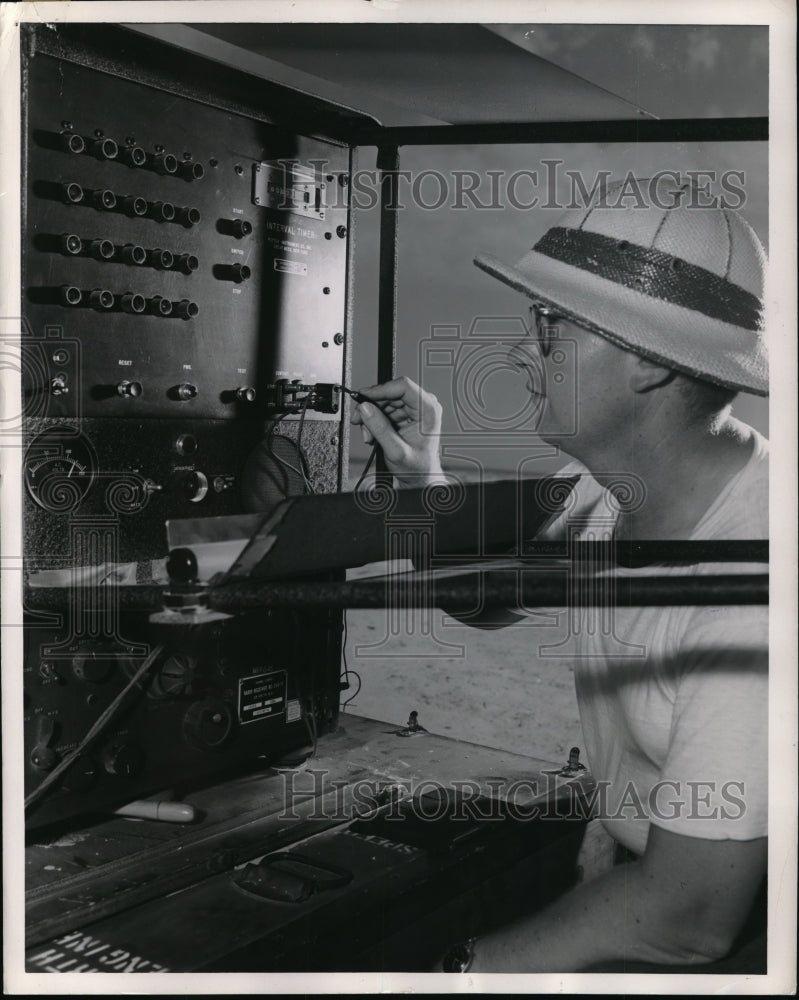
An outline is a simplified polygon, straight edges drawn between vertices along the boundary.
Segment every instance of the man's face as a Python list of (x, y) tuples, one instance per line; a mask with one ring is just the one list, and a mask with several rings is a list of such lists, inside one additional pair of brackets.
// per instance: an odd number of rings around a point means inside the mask
[(544, 339), (549, 341), (548, 350), (536, 335), (536, 326), (532, 323), (532, 334), (511, 348), (509, 358), (526, 377), (528, 390), (535, 399), (537, 419), (536, 431), (544, 441), (556, 445), (587, 464), (606, 449), (616, 436), (631, 432), (634, 397), (629, 384), (629, 354), (606, 339), (559, 317), (547, 323)]

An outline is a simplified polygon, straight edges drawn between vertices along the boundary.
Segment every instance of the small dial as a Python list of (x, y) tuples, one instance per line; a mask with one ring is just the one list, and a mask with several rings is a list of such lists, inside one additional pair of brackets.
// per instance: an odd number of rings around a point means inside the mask
[(97, 475), (97, 457), (91, 442), (72, 426), (50, 427), (34, 439), (27, 451), (24, 472), (25, 485), (31, 498), (44, 509), (55, 513), (68, 512), (79, 506), (88, 493)]

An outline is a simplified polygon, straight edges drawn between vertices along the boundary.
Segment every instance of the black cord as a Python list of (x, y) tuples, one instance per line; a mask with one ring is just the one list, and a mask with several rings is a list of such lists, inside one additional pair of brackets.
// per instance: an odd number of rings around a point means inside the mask
[(340, 678), (340, 685), (342, 690), (348, 689), (350, 685), (349, 678), (351, 673), (358, 678), (358, 686), (354, 694), (340, 705), (341, 711), (345, 710), (347, 705), (356, 697), (360, 690), (361, 686), (361, 679), (359, 674), (355, 670), (351, 671), (348, 666), (346, 654), (346, 648), (348, 633), (348, 628), (347, 609), (345, 608), (343, 616), (342, 655), (342, 660), (344, 668), (343, 672)]
[(362, 684), (360, 675), (357, 671), (350, 669), (347, 674), (357, 677), (358, 685), (354, 693), (347, 700), (342, 703), (341, 708), (342, 710), (346, 710), (347, 705), (355, 699), (360, 692)]
[[(303, 433), (306, 415), (308, 410), (310, 399), (310, 392), (304, 399), (301, 413), (299, 423), (297, 439), (297, 446), (300, 457), (301, 464), (305, 467), (305, 463), (304, 456), (301, 445), (301, 441)], [(303, 473), (303, 478), (309, 493), (314, 494), (315, 491), (308, 477), (308, 473)]]
[(297, 448), (298, 453), (302, 467), (298, 468), (278, 454), (274, 449), (270, 449), (270, 455), (278, 464), (296, 475), (302, 480), (306, 490), (313, 493), (308, 477), (305, 458), (300, 447), (299, 437), (302, 432), (302, 425), (296, 441), (286, 435), (274, 433), (281, 420), (288, 415), (288, 411), (283, 411), (274, 417), (269, 426), (267, 433), (267, 442), (271, 441), (278, 437), (289, 442)]
[(378, 446), (374, 443), (371, 453), (361, 474), (353, 489), (353, 492), (357, 492), (360, 488), (364, 481), (374, 461), (377, 451)]

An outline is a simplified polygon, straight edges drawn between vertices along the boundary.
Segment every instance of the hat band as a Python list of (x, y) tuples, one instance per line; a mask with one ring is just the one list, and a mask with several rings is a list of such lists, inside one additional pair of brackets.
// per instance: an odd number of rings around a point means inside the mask
[(761, 303), (758, 297), (715, 273), (653, 248), (648, 248), (587, 230), (553, 227), (534, 245), (533, 250), (551, 258), (592, 273), (610, 281), (658, 299), (699, 312), (708, 317), (755, 331), (761, 328)]

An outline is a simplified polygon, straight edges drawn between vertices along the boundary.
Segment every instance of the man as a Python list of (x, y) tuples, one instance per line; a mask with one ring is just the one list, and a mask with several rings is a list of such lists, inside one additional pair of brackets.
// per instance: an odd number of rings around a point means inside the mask
[[(646, 206), (616, 205), (612, 198), (568, 214), (512, 267), (484, 254), (475, 263), (532, 300), (536, 335), (511, 353), (542, 405), (539, 435), (561, 446), (594, 475), (580, 480), (576, 505), (549, 530), (603, 537), (609, 522), (616, 539), (736, 539), (768, 537), (767, 442), (731, 416), (730, 403), (738, 391), (768, 394), (761, 310), (764, 252), (752, 230), (737, 214), (724, 208), (699, 208), (690, 188), (676, 184), (669, 190), (661, 185)], [(589, 629), (572, 636), (576, 687), (589, 763), (601, 790), (600, 811), (604, 826), (635, 860), (580, 885), (535, 916), (456, 948), (443, 965), (449, 971), (561, 972), (597, 969), (656, 971), (723, 971), (729, 954), (741, 955), (740, 936), (764, 885), (767, 838), (767, 619), (764, 607), (614, 608), (613, 629)], [(401, 484), (417, 485), (444, 479), (438, 455), (441, 408), (436, 399), (405, 378), (363, 390), (378, 406), (362, 404), (352, 418), (381, 446), (390, 470)], [(566, 379), (554, 375), (558, 340), (575, 342), (575, 366)], [(641, 483), (639, 502), (630, 504), (598, 483)], [(726, 572), (733, 567), (701, 566), (695, 572)], [(578, 422), (572, 427), (573, 393), (577, 392)], [(660, 567), (655, 572), (687, 572), (685, 567)]]

